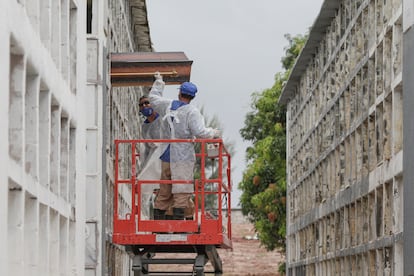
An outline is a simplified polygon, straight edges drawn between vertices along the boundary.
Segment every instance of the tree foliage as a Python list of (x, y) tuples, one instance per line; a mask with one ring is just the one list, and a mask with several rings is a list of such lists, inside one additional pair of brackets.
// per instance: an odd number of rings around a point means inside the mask
[(281, 92), (296, 59), (306, 40), (306, 36), (296, 36), (284, 35), (289, 44), (285, 49), (285, 56), (281, 60), (284, 71), (276, 74), (274, 85), (270, 88), (252, 94), (251, 111), (245, 115), (245, 126), (239, 131), (243, 139), (252, 142), (252, 146), (246, 150), (247, 167), (243, 174), (242, 181), (238, 184), (242, 192), (240, 201), (243, 214), (248, 216), (249, 220), (253, 222), (261, 243), (268, 250), (280, 249), (285, 252), (286, 220), (286, 127), (285, 107), (278, 103)]

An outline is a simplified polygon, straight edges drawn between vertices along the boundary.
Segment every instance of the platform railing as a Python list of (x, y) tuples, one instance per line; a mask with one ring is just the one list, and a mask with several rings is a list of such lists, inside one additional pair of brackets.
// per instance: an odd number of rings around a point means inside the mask
[[(151, 140), (139, 139), (135, 140), (115, 140), (115, 175), (114, 196), (113, 239), (114, 243), (127, 244), (167, 242), (162, 239), (169, 239), (173, 242), (180, 242), (180, 236), (171, 236), (175, 233), (186, 233), (192, 235), (190, 238), (186, 237), (186, 242), (196, 241), (196, 243), (213, 244), (220, 243), (221, 240), (231, 241), (231, 158), (221, 139), (176, 139), (172, 140), (164, 139)], [(196, 150), (195, 180), (175, 180), (143, 179), (139, 177), (142, 170), (140, 155), (140, 150), (142, 146), (149, 143), (160, 145), (164, 143), (194, 143)], [(154, 196), (152, 187), (162, 184), (171, 185), (176, 183), (194, 185), (193, 201), (194, 205), (193, 219), (187, 220), (153, 220), (150, 212)]]

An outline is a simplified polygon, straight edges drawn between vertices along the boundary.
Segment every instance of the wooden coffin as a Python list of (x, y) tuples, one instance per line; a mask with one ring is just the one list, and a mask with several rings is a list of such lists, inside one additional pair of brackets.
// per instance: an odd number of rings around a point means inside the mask
[(160, 72), (166, 85), (179, 84), (190, 80), (191, 68), (193, 61), (189, 60), (183, 52), (136, 52), (132, 53), (111, 53), (111, 82), (112, 86), (151, 86), (154, 81), (154, 75), (156, 71)]

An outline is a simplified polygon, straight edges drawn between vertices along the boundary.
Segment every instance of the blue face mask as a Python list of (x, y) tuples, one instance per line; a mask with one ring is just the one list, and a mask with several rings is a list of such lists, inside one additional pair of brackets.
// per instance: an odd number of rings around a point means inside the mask
[(144, 116), (148, 117), (152, 115), (153, 113), (153, 108), (151, 107), (145, 107), (140, 111)]

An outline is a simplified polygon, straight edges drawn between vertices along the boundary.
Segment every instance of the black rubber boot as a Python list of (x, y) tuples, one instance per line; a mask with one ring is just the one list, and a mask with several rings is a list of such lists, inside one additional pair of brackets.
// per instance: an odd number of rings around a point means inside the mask
[(173, 220), (184, 220), (184, 208), (173, 208)]
[(166, 218), (166, 214), (165, 216), (166, 210), (156, 209), (154, 209), (154, 220), (165, 220)]

